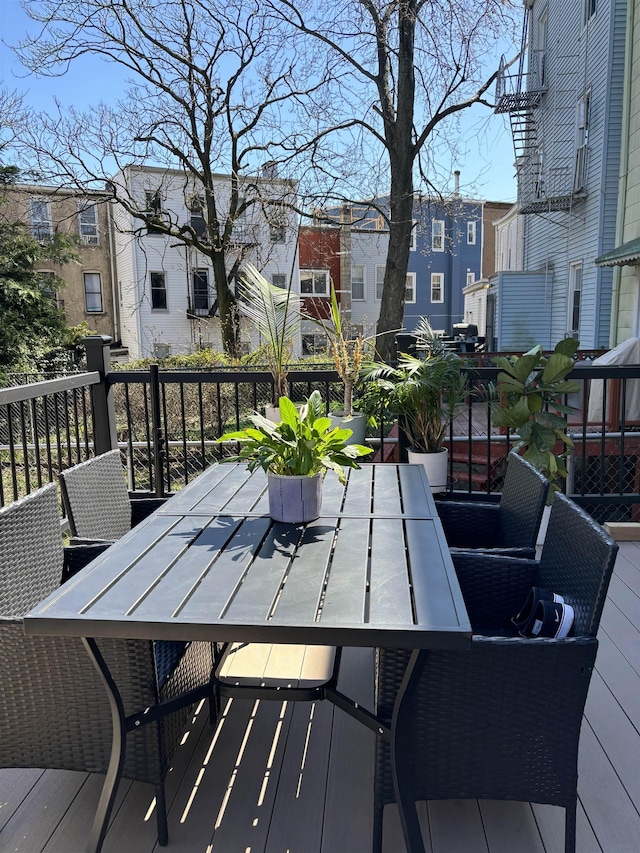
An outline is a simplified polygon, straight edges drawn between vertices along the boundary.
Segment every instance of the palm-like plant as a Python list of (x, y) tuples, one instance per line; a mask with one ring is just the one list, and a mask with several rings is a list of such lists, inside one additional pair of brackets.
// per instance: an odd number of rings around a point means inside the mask
[(300, 326), (300, 297), (290, 290), (277, 287), (265, 279), (252, 264), (246, 263), (241, 273), (239, 311), (257, 329), (264, 344), (265, 357), (274, 382), (274, 394), (275, 400), (288, 395), (287, 366), (291, 358), (294, 342)]
[(414, 451), (432, 453), (441, 451), (449, 425), (470, 393), (463, 360), (453, 352), (446, 350), (442, 342), (432, 334), (428, 322), (424, 322), (416, 331), (419, 342), (425, 347), (425, 358), (420, 358), (404, 353), (400, 354), (397, 367), (376, 364), (363, 370), (364, 381), (377, 385), (383, 405), (400, 418), (409, 443)]

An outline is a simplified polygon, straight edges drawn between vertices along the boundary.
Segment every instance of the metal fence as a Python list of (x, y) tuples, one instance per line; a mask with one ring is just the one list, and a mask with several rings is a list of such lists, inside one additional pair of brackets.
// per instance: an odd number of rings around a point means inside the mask
[[(87, 348), (88, 374), (0, 390), (0, 504), (5, 504), (54, 479), (58, 471), (114, 447), (121, 447), (131, 490), (150, 490), (162, 495), (180, 488), (226, 452), (215, 440), (226, 430), (239, 428), (252, 411), (272, 402), (273, 386), (270, 373), (232, 370), (160, 370), (156, 365), (145, 371), (110, 371), (108, 346), (99, 338)], [(568, 423), (575, 445), (565, 491), (601, 520), (640, 520), (640, 412), (635, 411), (640, 366), (597, 367), (583, 362), (572, 373), (583, 389), (570, 401), (578, 410)], [(486, 389), (496, 380), (498, 369), (494, 367), (470, 368), (471, 385), (478, 393), (471, 395), (467, 406), (451, 426), (448, 444), (450, 448), (449, 491), (491, 495), (501, 489), (506, 456), (517, 437), (495, 427)], [(328, 406), (342, 399), (342, 386), (334, 370), (313, 369), (289, 372), (292, 399), (302, 399), (318, 388)], [(370, 432), (367, 440), (377, 448), (376, 460), (405, 457), (403, 441), (389, 422)], [(598, 397), (597, 407), (593, 403), (594, 391)]]

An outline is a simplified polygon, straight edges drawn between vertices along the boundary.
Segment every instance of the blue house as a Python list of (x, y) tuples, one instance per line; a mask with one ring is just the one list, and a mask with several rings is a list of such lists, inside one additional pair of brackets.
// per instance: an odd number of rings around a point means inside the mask
[(595, 266), (595, 259), (615, 247), (622, 117), (627, 0), (525, 0), (523, 40), (527, 50), (520, 67), (504, 68), (498, 80), (496, 111), (509, 115), (514, 143), (518, 188), (518, 212), (523, 215), (522, 272), (500, 272), (491, 278), (487, 308), (487, 337), (492, 337), (491, 348), (501, 350), (525, 349), (539, 343), (548, 348), (567, 335), (578, 338), (583, 348), (609, 347), (612, 286), (612, 268)]

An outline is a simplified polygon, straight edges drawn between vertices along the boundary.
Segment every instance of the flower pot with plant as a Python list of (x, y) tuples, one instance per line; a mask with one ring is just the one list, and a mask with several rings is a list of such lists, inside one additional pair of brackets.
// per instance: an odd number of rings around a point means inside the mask
[(543, 356), (541, 344), (521, 355), (495, 357), (491, 360), (499, 369), (496, 390), (498, 401), (492, 414), (494, 424), (508, 429), (518, 436), (513, 448), (549, 479), (551, 484), (550, 501), (567, 475), (566, 461), (573, 449), (573, 440), (567, 435), (568, 415), (578, 410), (566, 403), (567, 395), (580, 392), (580, 383), (566, 378), (573, 368), (579, 342), (571, 337), (559, 341), (550, 357)]
[(441, 492), (446, 488), (448, 451), (444, 444), (449, 427), (470, 393), (463, 360), (455, 353), (447, 350), (441, 340), (433, 335), (427, 321), (423, 320), (416, 332), (425, 354), (423, 358), (401, 352), (396, 367), (377, 364), (364, 369), (365, 380), (377, 386), (383, 406), (397, 416), (409, 444), (409, 461), (422, 464), (426, 468), (432, 492)]
[(300, 328), (300, 297), (290, 290), (275, 286), (264, 278), (253, 265), (246, 263), (240, 273), (239, 308), (240, 314), (249, 321), (253, 328), (259, 333), (268, 367), (273, 379), (274, 390), (273, 407), (267, 407), (272, 420), (279, 420), (276, 401), (288, 395), (288, 365), (292, 357), (293, 345)]
[(331, 470), (344, 482), (346, 468), (359, 468), (358, 459), (372, 452), (370, 448), (355, 444), (346, 444), (352, 431), (332, 427), (330, 419), (324, 416), (324, 405), (319, 391), (314, 391), (299, 410), (286, 396), (279, 399), (281, 422), (276, 423), (256, 413), (250, 419), (252, 426), (240, 431), (226, 433), (218, 441), (237, 441), (241, 447), (240, 452), (231, 461), (246, 461), (251, 472), (259, 467), (267, 472), (270, 516), (275, 520), (298, 523), (315, 519), (320, 515), (322, 480), (326, 471)]
[(343, 316), (337, 299), (334, 284), (331, 280), (330, 289), (330, 313), (327, 319), (315, 317), (307, 313), (302, 315), (305, 319), (312, 322), (321, 328), (326, 335), (329, 353), (333, 359), (336, 370), (343, 384), (343, 409), (332, 412), (330, 416), (333, 425), (350, 429), (353, 433), (349, 443), (362, 444), (365, 439), (367, 424), (367, 415), (354, 410), (353, 405), (354, 388), (360, 377), (361, 371), (369, 353), (372, 349), (370, 339), (365, 338), (361, 332), (353, 332), (353, 328), (349, 321)]

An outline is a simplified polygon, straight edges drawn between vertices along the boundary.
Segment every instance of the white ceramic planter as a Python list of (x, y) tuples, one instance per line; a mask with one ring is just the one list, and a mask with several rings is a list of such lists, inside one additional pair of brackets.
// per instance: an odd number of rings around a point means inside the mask
[(273, 520), (294, 523), (306, 522), (318, 518), (320, 514), (322, 497), (322, 474), (318, 473), (314, 476), (283, 476), (268, 472), (269, 513)]
[(352, 429), (352, 435), (346, 442), (346, 444), (358, 444), (363, 445), (365, 442), (367, 423), (366, 415), (357, 412), (353, 412), (351, 417), (345, 418), (341, 412), (334, 412), (329, 414), (331, 422), (332, 428), (336, 427), (348, 429)]
[(444, 448), (442, 451), (433, 453), (419, 453), (408, 449), (408, 458), (410, 463), (415, 464), (422, 464), (427, 474), (432, 493), (438, 493), (446, 490), (448, 469), (448, 449)]
[[(276, 423), (280, 423), (282, 419), (281, 416), (279, 406), (265, 406), (265, 417), (270, 420)], [(295, 404), (296, 408), (299, 412), (303, 404)]]

